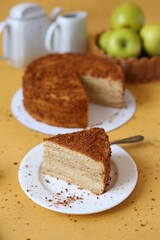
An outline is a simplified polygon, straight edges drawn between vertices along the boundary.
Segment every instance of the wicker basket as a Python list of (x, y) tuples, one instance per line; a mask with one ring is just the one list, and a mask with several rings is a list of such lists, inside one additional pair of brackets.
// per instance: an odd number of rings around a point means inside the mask
[(142, 83), (149, 82), (155, 80), (160, 79), (160, 57), (155, 56), (155, 57), (150, 58), (146, 57), (137, 58), (135, 57), (127, 59), (120, 58), (116, 59), (104, 53), (105, 52), (101, 49), (99, 47), (97, 43), (98, 38), (100, 34), (99, 34), (94, 37), (91, 38), (91, 43), (90, 47), (91, 53), (97, 55), (102, 56), (106, 58), (110, 58), (112, 61), (117, 63), (120, 64), (123, 70), (125, 75), (126, 81), (134, 83)]

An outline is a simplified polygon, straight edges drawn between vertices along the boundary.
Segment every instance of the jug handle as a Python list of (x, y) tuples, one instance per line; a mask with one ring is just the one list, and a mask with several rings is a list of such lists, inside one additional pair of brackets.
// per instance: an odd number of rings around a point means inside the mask
[(58, 7), (54, 8), (50, 15), (50, 18), (52, 22), (56, 20), (57, 16), (62, 12), (62, 8), (61, 7)]
[(47, 51), (52, 53), (53, 52), (52, 45), (52, 40), (54, 36), (54, 33), (56, 29), (59, 25), (55, 22), (53, 23), (52, 23), (47, 31), (45, 39), (45, 46), (47, 50)]
[[(0, 34), (1, 34), (3, 30), (7, 27), (7, 23), (8, 22), (4, 21), (0, 23)], [(3, 60), (7, 58), (4, 56), (0, 56), (0, 60)]]

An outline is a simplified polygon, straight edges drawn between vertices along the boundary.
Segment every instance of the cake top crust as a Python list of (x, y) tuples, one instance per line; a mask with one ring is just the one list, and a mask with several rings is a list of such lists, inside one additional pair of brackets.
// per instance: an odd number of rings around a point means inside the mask
[(23, 77), (23, 88), (28, 90), (31, 95), (41, 99), (46, 100), (51, 102), (62, 98), (69, 98), (69, 100), (74, 101), (78, 98), (87, 99), (86, 94), (82, 86), (80, 81), (79, 76), (90, 76), (98, 78), (108, 79), (109, 77), (113, 81), (118, 81), (122, 82), (124, 88), (125, 82), (123, 72), (119, 65), (115, 64), (111, 60), (89, 54), (71, 53), (67, 54), (53, 54), (42, 57), (34, 61), (30, 64), (28, 66)]
[(115, 63), (109, 59), (106, 59), (102, 57), (89, 54), (73, 53), (68, 53), (64, 54), (51, 54), (40, 58), (34, 61), (27, 67), (26, 74), (29, 72), (38, 74), (36, 73), (43, 71), (50, 73), (54, 73), (55, 75), (66, 76), (72, 74), (73, 72), (78, 74), (79, 75), (90, 75), (94, 77), (113, 78), (115, 81), (119, 79), (123, 81), (124, 81), (124, 77), (123, 72), (119, 65)]
[(87, 156), (92, 158), (96, 161), (105, 162), (108, 157), (110, 157), (111, 153), (110, 145), (108, 137), (103, 128), (92, 128), (88, 130), (84, 130), (76, 132), (65, 134), (59, 134), (55, 136), (47, 138), (44, 138), (44, 141), (49, 141), (60, 145), (68, 148), (71, 150), (79, 152), (86, 155)]

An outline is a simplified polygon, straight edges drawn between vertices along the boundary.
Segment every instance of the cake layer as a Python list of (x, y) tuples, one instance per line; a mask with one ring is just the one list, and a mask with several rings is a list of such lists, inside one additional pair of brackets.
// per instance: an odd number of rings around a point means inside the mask
[(30, 64), (27, 68), (23, 78), (23, 84), (24, 106), (27, 111), (35, 118), (40, 121), (53, 125), (65, 127), (87, 127), (88, 123), (88, 96), (91, 102), (108, 106), (119, 107), (123, 107), (124, 91), (124, 77), (121, 68), (107, 59), (85, 54), (53, 54), (39, 59)]

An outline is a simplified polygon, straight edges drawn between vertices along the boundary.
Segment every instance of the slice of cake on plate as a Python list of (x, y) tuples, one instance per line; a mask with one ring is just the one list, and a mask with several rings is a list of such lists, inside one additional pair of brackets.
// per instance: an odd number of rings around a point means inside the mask
[(66, 181), (69, 183), (77, 185), (81, 188), (87, 189), (97, 194), (102, 194), (104, 191), (108, 180), (110, 169), (110, 160), (111, 152), (109, 140), (107, 135), (103, 128), (92, 128), (88, 130), (84, 130), (68, 134), (62, 134), (44, 139), (43, 168), (43, 173)]

